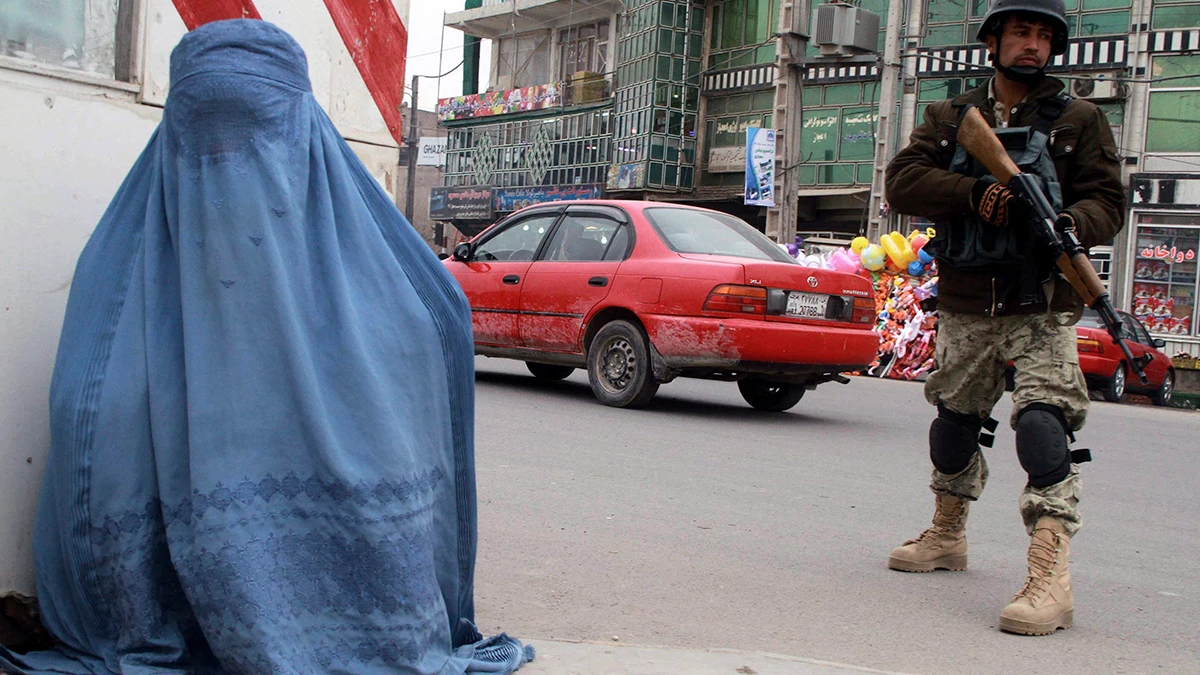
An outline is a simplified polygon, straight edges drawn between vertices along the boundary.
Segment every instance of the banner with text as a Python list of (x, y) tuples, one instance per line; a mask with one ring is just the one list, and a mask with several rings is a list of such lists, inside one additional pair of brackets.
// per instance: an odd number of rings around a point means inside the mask
[(744, 204), (749, 205), (767, 206), (771, 207), (775, 206), (774, 189), (776, 142), (776, 130), (751, 127), (746, 130), (746, 159)]
[(431, 191), (429, 216), (432, 220), (453, 221), (491, 220), (494, 215), (493, 203), (494, 193), (492, 187), (433, 187)]
[(497, 212), (509, 212), (534, 204), (561, 201), (571, 201), (585, 199), (596, 199), (602, 196), (601, 186), (597, 184), (579, 185), (539, 186), (500, 188), (495, 191), (495, 202), (494, 207)]
[(438, 103), (438, 116), (440, 121), (445, 121), (501, 115), (519, 112), (552, 108), (562, 104), (562, 85), (558, 83), (540, 85), (515, 89), (493, 91), (477, 94), (440, 99)]
[(417, 166), (444, 166), (445, 164), (447, 137), (419, 137), (419, 152), (417, 162)]

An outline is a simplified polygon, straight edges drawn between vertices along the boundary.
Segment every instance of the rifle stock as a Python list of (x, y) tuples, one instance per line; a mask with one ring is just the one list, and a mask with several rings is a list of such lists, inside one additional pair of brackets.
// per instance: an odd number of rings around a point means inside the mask
[(1057, 216), (1038, 183), (1031, 174), (1022, 174), (978, 109), (971, 105), (961, 118), (956, 142), (987, 169), (990, 174), (1033, 208), (1035, 215), (1033, 226), (1040, 238), (1053, 248), (1056, 264), (1065, 278), (1087, 305), (1098, 312), (1115, 344), (1121, 349), (1130, 366), (1143, 384), (1149, 383), (1140, 361), (1134, 358), (1128, 346), (1121, 337), (1121, 322), (1112, 305), (1108, 293), (1078, 240), (1070, 230), (1065, 233), (1066, 243), (1056, 229)]
[(972, 156), (986, 167), (989, 173), (995, 177), (1002, 184), (1007, 185), (1012, 178), (1021, 172), (1015, 164), (978, 109), (972, 106), (962, 117), (957, 134), (957, 142)]

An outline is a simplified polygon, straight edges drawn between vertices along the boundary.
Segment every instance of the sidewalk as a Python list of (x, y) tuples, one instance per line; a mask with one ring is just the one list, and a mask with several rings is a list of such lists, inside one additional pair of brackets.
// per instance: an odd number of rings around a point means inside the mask
[(860, 675), (864, 673), (901, 675), (891, 672), (777, 654), (731, 650), (688, 650), (671, 648), (624, 645), (618, 643), (574, 642), (547, 640), (530, 640), (537, 652), (536, 659), (520, 668), (519, 675)]

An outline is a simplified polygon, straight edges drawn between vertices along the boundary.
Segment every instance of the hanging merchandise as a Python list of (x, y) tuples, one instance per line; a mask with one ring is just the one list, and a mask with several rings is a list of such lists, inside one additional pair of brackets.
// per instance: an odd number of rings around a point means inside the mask
[(869, 374), (895, 379), (914, 380), (928, 374), (933, 368), (936, 337), (936, 311), (925, 312), (921, 301), (937, 296), (937, 276), (922, 280), (905, 276), (882, 275), (876, 284), (876, 300), (878, 315), (876, 330), (880, 335), (879, 355), (868, 371)]
[(920, 379), (933, 369), (936, 332), (936, 311), (925, 309), (924, 301), (937, 295), (937, 275), (934, 257), (924, 249), (935, 234), (933, 228), (911, 231), (907, 236), (897, 231), (884, 233), (876, 243), (863, 236), (854, 237), (849, 248), (836, 249), (830, 253), (805, 253), (800, 246), (787, 245), (789, 252), (800, 264), (864, 276), (875, 283), (877, 320), (875, 331), (881, 336), (878, 357), (866, 373), (877, 376), (908, 380)]

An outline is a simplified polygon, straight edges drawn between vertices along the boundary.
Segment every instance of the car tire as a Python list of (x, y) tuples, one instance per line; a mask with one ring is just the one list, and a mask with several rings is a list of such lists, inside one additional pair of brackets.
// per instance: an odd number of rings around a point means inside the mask
[(1105, 400), (1112, 403), (1120, 403), (1124, 398), (1126, 390), (1127, 377), (1125, 365), (1120, 362), (1102, 392)]
[(588, 373), (591, 387), (597, 399), (606, 405), (624, 408), (635, 408), (644, 406), (655, 396), (659, 386), (652, 373), (648, 340), (640, 328), (627, 321), (617, 320), (603, 325), (593, 339), (588, 352)]
[(565, 379), (573, 373), (575, 368), (571, 366), (556, 365), (533, 362), (526, 362), (527, 368), (534, 377), (540, 380), (553, 381), (559, 381)]
[(1164, 406), (1169, 405), (1174, 393), (1174, 375), (1173, 370), (1168, 370), (1160, 387), (1151, 397), (1152, 403), (1157, 406)]
[(757, 410), (772, 412), (781, 412), (791, 409), (800, 401), (806, 391), (803, 386), (796, 384), (772, 382), (756, 378), (746, 378), (738, 381), (738, 388), (745, 401)]

